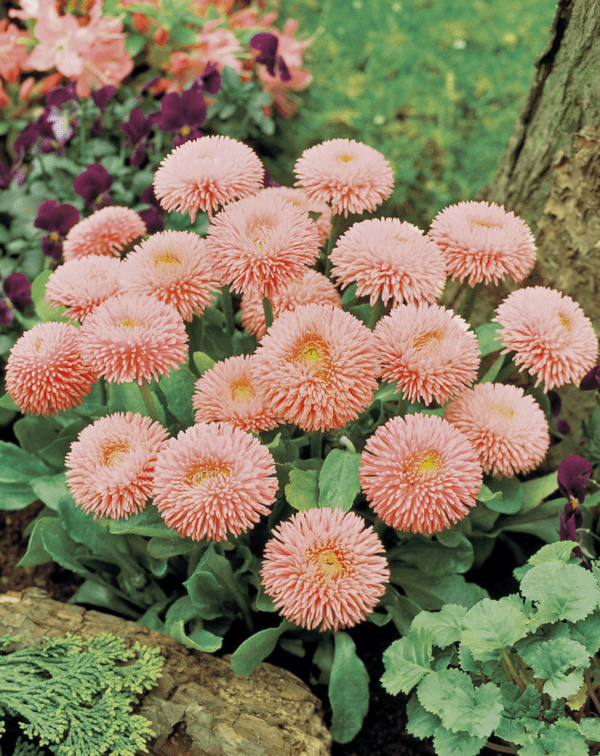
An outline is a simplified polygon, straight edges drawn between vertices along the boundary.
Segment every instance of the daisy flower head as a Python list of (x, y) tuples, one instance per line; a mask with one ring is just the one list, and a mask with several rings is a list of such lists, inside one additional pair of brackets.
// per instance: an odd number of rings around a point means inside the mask
[(198, 317), (213, 300), (213, 293), (219, 288), (206, 247), (206, 242), (194, 233), (183, 231), (167, 231), (153, 234), (132, 250), (123, 261), (121, 271), (122, 290), (135, 294), (152, 295), (176, 308), (184, 320), (191, 321), (195, 313)]
[(413, 302), (424, 301), (433, 302), (441, 294), (446, 274), (445, 265), (440, 249), (414, 225), (391, 218), (378, 218), (353, 224), (347, 232), (340, 237), (330, 255), (332, 266), (331, 274), (345, 287), (357, 282), (356, 296), (369, 296), (371, 306), (380, 298), (386, 303), (391, 297), (394, 305), (404, 301)]
[(169, 441), (158, 457), (154, 479), (154, 501), (166, 524), (183, 536), (198, 540), (205, 538), (215, 541), (226, 540), (228, 532), (236, 536), (254, 527), (262, 515), (266, 515), (275, 500), (278, 487), (274, 460), (269, 450), (250, 434), (228, 423), (197, 423)]
[(319, 237), (315, 224), (306, 212), (289, 202), (278, 197), (270, 197), (262, 192), (229, 205), (214, 217), (208, 228), (207, 246), (212, 258), (215, 271), (223, 284), (232, 285), (234, 291), (240, 291), (271, 299), (275, 293), (290, 281), (302, 276), (307, 266), (312, 265), (319, 254)]
[(137, 381), (140, 385), (146, 380), (157, 379), (158, 375), (168, 375), (170, 368), (177, 368), (186, 361), (187, 349), (187, 337), (183, 320), (174, 307), (153, 297), (134, 294), (121, 294), (108, 299), (97, 307), (86, 318), (80, 331), (82, 356), (109, 382), (119, 383)]
[[(304, 274), (298, 279), (290, 281), (286, 286), (275, 293), (271, 301), (274, 319), (278, 317), (284, 312), (291, 310), (300, 305), (313, 303), (330, 304), (338, 308), (342, 307), (341, 296), (331, 281), (323, 274), (311, 269), (305, 269)], [(262, 300), (258, 295), (244, 294), (241, 300), (241, 323), (248, 333), (255, 336), (260, 342), (266, 333), (266, 325)]]
[(256, 351), (251, 371), (257, 390), (263, 394), (266, 402), (282, 419), (307, 431), (339, 428), (357, 417), (372, 401), (381, 369), (372, 332), (352, 315), (331, 305), (319, 304), (307, 304), (282, 314), (274, 322)]
[(392, 194), (394, 186), (394, 179), (392, 170), (388, 162), (381, 153), (365, 144), (347, 139), (332, 139), (305, 150), (293, 168), (297, 178), (295, 185), (302, 187), (305, 193), (312, 199), (330, 203), (333, 214), (347, 216), (349, 212), (359, 214), (366, 210), (372, 211)]
[(591, 322), (584, 314), (580, 306), (570, 297), (554, 289), (538, 286), (515, 290), (499, 305), (494, 320), (502, 326), (499, 336), (504, 347), (502, 353), (517, 352), (513, 359), (515, 364), (537, 377), (535, 387), (544, 381), (544, 391), (569, 383), (578, 383), (598, 361), (598, 341)]
[(512, 477), (519, 472), (526, 473), (536, 468), (544, 459), (550, 443), (548, 424), (544, 413), (532, 396), (526, 395), (521, 387), (496, 383), (482, 383), (462, 392), (451, 400), (445, 409), (445, 419), (465, 435), (476, 452), (484, 472), (497, 477)]
[(497, 284), (508, 274), (516, 282), (520, 282), (531, 272), (536, 260), (535, 240), (529, 228), (521, 218), (494, 203), (468, 201), (452, 205), (441, 211), (433, 221), (428, 235), (442, 250), (449, 277), (462, 283), (467, 277), (470, 286), (483, 282)]
[(278, 425), (279, 419), (265, 403), (263, 398), (254, 385), (249, 367), (255, 357), (241, 354), (218, 362), (195, 383), (195, 392), (192, 398), (192, 405), (195, 410), (195, 422), (207, 422), (226, 421), (243, 430), (256, 433), (260, 431), (272, 429)]
[(415, 414), (404, 417), (396, 416), (378, 428), (368, 440), (362, 455), (359, 475), (362, 488), (373, 509), (386, 524), (400, 531), (431, 534), (440, 531), (465, 517), (471, 507), (475, 506), (482, 482), (482, 470), (475, 451), (465, 436), (448, 422), (436, 415)]
[(75, 326), (59, 322), (47, 322), (38, 324), (23, 334), (17, 341), (11, 351), (6, 366), (6, 391), (23, 413), (35, 415), (51, 415), (78, 405), (90, 392), (98, 377), (97, 373), (81, 352), (80, 333)]
[(98, 210), (72, 227), (65, 238), (63, 245), (63, 257), (65, 261), (71, 260), (89, 255), (97, 255), (120, 256), (121, 251), (135, 240), (145, 235), (147, 231), (145, 223), (137, 213), (127, 207), (115, 206), (110, 205)]
[(373, 610), (383, 594), (390, 575), (385, 557), (381, 556), (383, 545), (371, 527), (366, 527), (364, 520), (352, 512), (345, 513), (339, 508), (313, 508), (297, 513), (274, 529), (273, 536), (266, 544), (261, 575), (266, 593), (274, 599), (275, 606), (286, 619), (308, 629), (333, 630), (353, 626), (365, 619)]
[(63, 314), (71, 322), (75, 320), (82, 322), (97, 305), (120, 292), (119, 276), (120, 277), (121, 262), (119, 258), (94, 255), (84, 257), (76, 258), (62, 264), (51, 274), (46, 285), (45, 298), (51, 307), (64, 306), (68, 308)]
[(385, 381), (397, 383), (398, 389), (412, 402), (420, 400), (428, 404), (434, 399), (442, 405), (447, 399), (475, 381), (480, 361), (480, 353), (476, 336), (463, 319), (438, 304), (414, 303), (397, 306), (378, 323), (374, 333), (382, 365), (382, 376)]
[(332, 213), (330, 206), (325, 202), (309, 198), (302, 189), (283, 186), (269, 186), (260, 192), (271, 197), (275, 196), (282, 198), (290, 202), (306, 212), (319, 213), (319, 217), (315, 221), (319, 234), (321, 247), (328, 239), (332, 230), (332, 225), (331, 221)]
[(172, 151), (161, 163), (155, 175), (154, 182), (155, 193), (163, 208), (169, 212), (177, 210), (183, 213), (187, 211), (193, 224), (199, 210), (207, 212), (210, 217), (219, 206), (256, 193), (263, 186), (264, 168), (260, 160), (252, 149), (241, 142), (226, 136), (205, 136), (183, 143)]
[(142, 510), (151, 496), (155, 462), (159, 452), (166, 442), (169, 432), (158, 423), (140, 414), (118, 412), (99, 419), (81, 431), (65, 459), (67, 483), (76, 504), (86, 512), (115, 519), (126, 518)]

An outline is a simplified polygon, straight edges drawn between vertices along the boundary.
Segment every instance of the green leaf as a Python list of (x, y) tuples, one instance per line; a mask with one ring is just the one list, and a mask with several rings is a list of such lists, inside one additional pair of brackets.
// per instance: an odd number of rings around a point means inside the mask
[(145, 39), (143, 35), (139, 34), (131, 34), (126, 37), (125, 41), (125, 45), (128, 55), (133, 58), (141, 52), (144, 47)]
[(196, 549), (199, 545), (190, 538), (176, 537), (178, 538), (166, 538), (158, 536), (151, 537), (147, 547), (149, 555), (157, 559), (162, 559), (169, 558), (183, 554), (187, 554)]
[(311, 469), (307, 470), (301, 470), (297, 468), (293, 468), (290, 472), (289, 477), (289, 482), (285, 487), (285, 493), (288, 503), (294, 508), (301, 511), (310, 509), (318, 506), (319, 498), (318, 480), (319, 476), (319, 472)]
[(418, 685), (417, 692), (419, 701), (427, 711), (440, 717), (444, 727), (454, 732), (465, 731), (477, 738), (488, 738), (500, 721), (503, 708), (501, 693), (493, 683), (487, 683), (475, 688), (468, 674), (456, 669), (447, 669), (439, 672), (433, 672), (425, 677)]
[(209, 355), (203, 352), (194, 352), (192, 356), (193, 361), (196, 368), (199, 376), (202, 376), (203, 374), (214, 366), (215, 362)]
[(385, 671), (381, 679), (382, 686), (394, 696), (400, 692), (408, 693), (426, 674), (431, 672), (431, 664), (433, 660), (432, 649), (432, 633), (430, 629), (425, 627), (418, 627), (413, 630), (412, 625), (409, 635), (396, 640), (383, 654), (383, 659)]
[(14, 428), (14, 432), (20, 446), (24, 451), (36, 453), (53, 443), (61, 432), (61, 427), (57, 420), (53, 417), (37, 416), (31, 416), (27, 415), (16, 421)]
[(169, 635), (187, 647), (200, 651), (208, 653), (213, 653), (221, 648), (224, 639), (204, 629), (199, 630), (193, 634), (187, 635), (185, 631), (185, 624), (183, 620), (178, 620), (168, 624), (167, 631)]
[(179, 534), (167, 526), (164, 521), (157, 508), (152, 504), (148, 504), (141, 512), (131, 515), (128, 519), (122, 518), (109, 521), (109, 532), (116, 534), (134, 534), (146, 537), (154, 537), (176, 539), (180, 539)]
[(449, 547), (436, 540), (431, 540), (424, 537), (415, 537), (408, 540), (403, 544), (391, 550), (387, 554), (388, 562), (397, 564), (404, 562), (416, 567), (425, 575), (447, 575), (457, 573), (466, 573), (473, 565), (474, 556), (473, 547), (469, 540), (462, 533), (455, 546)]
[(451, 575), (442, 577), (426, 576), (420, 570), (408, 569), (402, 569), (391, 565), (391, 582), (401, 586), (408, 597), (423, 609), (432, 610), (439, 609), (446, 603), (460, 604), (468, 608), (487, 596), (487, 592), (479, 586), (473, 583), (467, 583), (462, 575)]
[[(148, 417), (148, 412), (142, 397), (139, 386), (136, 382), (120, 383), (108, 383), (108, 390), (109, 398), (108, 405), (109, 413), (129, 411), (143, 415)], [(151, 388), (150, 392), (161, 424), (165, 427), (167, 426), (164, 408), (160, 402), (155, 392)]]
[(329, 452), (318, 475), (319, 507), (340, 508), (346, 512), (350, 510), (356, 496), (361, 490), (358, 471), (361, 455), (339, 449), (334, 449)]
[(242, 676), (249, 676), (260, 663), (269, 657), (276, 647), (280, 637), (285, 631), (294, 626), (284, 620), (278, 627), (265, 629), (256, 633), (243, 642), (231, 656), (230, 660), (233, 671)]
[(441, 726), (435, 731), (433, 742), (436, 756), (476, 756), (480, 752), (487, 742), (487, 738), (474, 738), (465, 732), (453, 732)]
[(551, 755), (562, 756), (568, 754), (568, 756), (589, 756), (589, 748), (585, 741), (585, 737), (580, 731), (576, 723), (565, 718), (561, 718), (555, 723), (549, 725), (547, 729), (540, 734), (540, 743), (544, 749), (542, 753)]
[(62, 497), (69, 494), (65, 473), (64, 472), (55, 475), (41, 476), (31, 481), (31, 487), (36, 496), (51, 509), (57, 512), (58, 503)]
[(47, 475), (50, 471), (46, 465), (35, 456), (23, 450), (14, 444), (0, 441), (0, 485), (11, 483), (28, 483), (34, 478), (41, 476)]
[(28, 483), (14, 482), (12, 483), (4, 483), (0, 484), (0, 510), (14, 511), (23, 509), (35, 501), (37, 497)]
[(588, 717), (581, 719), (579, 723), (579, 729), (586, 739), (595, 742), (600, 742), (600, 719)]
[(555, 492), (558, 488), (557, 475), (556, 471), (544, 476), (532, 479), (523, 483), (524, 497), (524, 503), (521, 512), (524, 513), (536, 507), (545, 499)]
[(600, 648), (600, 611), (598, 609), (584, 619), (577, 622), (575, 626), (570, 626), (571, 634), (574, 639), (579, 641), (583, 644), (590, 655), (595, 655)]
[(498, 500), (502, 498), (502, 491), (500, 490), (493, 491), (484, 484), (482, 484), (480, 491), (477, 498), (479, 502), (487, 502), (495, 499)]
[(432, 736), (435, 731), (441, 726), (441, 719), (436, 715), (429, 712), (419, 703), (416, 693), (409, 698), (406, 709), (408, 720), (406, 728), (407, 732), (419, 738), (424, 739)]
[(445, 604), (439, 612), (422, 612), (415, 617), (411, 626), (411, 630), (425, 629), (429, 631), (431, 635), (433, 644), (440, 648), (444, 648), (460, 640), (463, 619), (467, 611), (464, 606), (453, 604)]
[(502, 478), (499, 480), (492, 479), (487, 481), (487, 486), (492, 493), (496, 493), (500, 492), (503, 495), (499, 498), (488, 499), (485, 503), (487, 507), (493, 511), (505, 514), (516, 514), (521, 510), (524, 500), (524, 492), (523, 485), (517, 477), (511, 478)]
[(12, 399), (8, 393), (5, 393), (0, 399), (0, 408), (7, 410), (14, 410), (18, 411), (19, 409)]
[(580, 566), (554, 561), (541, 564), (532, 568), (523, 578), (521, 584), (521, 592), (527, 598), (537, 603), (537, 613), (536, 618), (539, 623), (554, 622), (558, 620), (568, 620), (574, 623), (583, 619), (594, 611), (600, 602), (600, 588), (596, 579), (592, 574)]
[(334, 636), (335, 652), (328, 689), (329, 700), (332, 708), (332, 720), (330, 728), (330, 732), (334, 740), (339, 743), (348, 743), (356, 736), (368, 711), (369, 705), (369, 677), (363, 663), (356, 654), (356, 649), (353, 639), (345, 632), (336, 632)]
[(584, 646), (575, 641), (564, 638), (558, 638), (540, 643), (530, 647), (523, 651), (517, 650), (526, 663), (531, 667), (536, 678), (546, 681), (543, 688), (544, 692), (553, 698), (566, 698), (576, 693), (584, 682), (582, 669), (588, 667), (590, 656)]
[(473, 329), (477, 338), (481, 357), (486, 356), (491, 353), (502, 350), (502, 342), (496, 338), (501, 328), (500, 324), (492, 323), (485, 323)]
[(31, 286), (31, 295), (35, 311), (42, 322), (47, 322), (51, 321), (60, 322), (66, 322), (65, 318), (61, 316), (66, 310), (65, 306), (57, 307), (51, 307), (49, 303), (45, 301), (45, 291), (47, 283), (52, 271), (48, 269), (41, 272), (34, 280)]
[[(31, 567), (40, 565), (52, 561), (52, 555), (45, 549), (42, 539), (42, 534), (49, 522), (54, 521), (58, 518), (52, 517), (39, 517), (35, 520), (33, 529), (29, 538), (26, 552), (16, 565), (19, 567)], [(50, 526), (55, 528), (55, 525)]]
[(179, 370), (172, 370), (168, 377), (163, 376), (159, 382), (159, 386), (167, 400), (169, 409), (177, 419), (184, 430), (194, 423), (194, 415), (192, 405), (192, 398), (195, 388), (196, 379), (189, 369), (185, 366), (180, 366)]
[(499, 601), (484, 599), (469, 610), (464, 617), (463, 624), (462, 642), (468, 647), (475, 659), (482, 661), (501, 658), (503, 648), (513, 645), (528, 633), (528, 619), (523, 610), (521, 601), (517, 596), (502, 597)]
[(190, 578), (183, 583), (187, 590), (197, 613), (204, 620), (212, 620), (222, 616), (231, 615), (235, 616), (235, 606), (232, 612), (232, 601), (230, 596), (223, 591), (223, 587), (212, 572), (197, 568)]

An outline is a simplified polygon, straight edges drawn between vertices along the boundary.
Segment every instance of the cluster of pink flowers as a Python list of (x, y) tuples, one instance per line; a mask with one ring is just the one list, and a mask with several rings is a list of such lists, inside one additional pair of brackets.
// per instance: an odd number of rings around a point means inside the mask
[[(488, 203), (461, 203), (440, 213), (427, 236), (410, 224), (386, 218), (355, 223), (332, 251), (333, 277), (382, 309), (383, 317), (370, 328), (342, 307), (339, 292), (327, 277), (314, 269), (324, 239), (309, 211), (330, 223), (331, 214), (372, 210), (392, 192), (391, 170), (379, 152), (350, 140), (333, 140), (307, 150), (296, 166), (302, 190), (269, 191), (261, 188), (261, 163), (249, 147), (224, 137), (202, 137), (173, 150), (155, 174), (156, 195), (167, 210), (210, 213), (207, 239), (180, 230), (153, 234), (126, 251), (146, 231), (140, 218), (126, 208), (106, 207), (73, 227), (66, 238), (66, 262), (49, 277), (45, 298), (82, 326), (44, 322), (19, 339), (7, 364), (7, 391), (25, 412), (49, 414), (73, 407), (89, 393), (95, 381), (148, 383), (188, 361), (186, 323), (201, 315), (221, 286), (241, 293), (242, 323), (259, 343), (255, 353), (218, 361), (197, 380), (192, 401), (196, 423), (171, 439), (159, 423), (131, 412), (102, 418), (83, 430), (67, 458), (69, 487), (77, 504), (95, 516), (126, 517), (141, 510), (151, 497), (167, 525), (184, 537), (219, 541), (246, 532), (271, 510), (279, 489), (273, 454), (253, 435), (287, 422), (312, 434), (342, 428), (368, 411), (381, 379), (395, 385), (404, 402), (438, 403), (438, 411), (392, 416), (369, 437), (361, 455), (359, 477), (363, 493), (376, 514), (389, 528), (432, 535), (463, 519), (476, 504), (484, 474), (509, 477), (536, 469), (551, 443), (546, 417), (534, 398), (515, 385), (476, 383), (480, 362), (479, 342), (465, 320), (436, 302), (448, 274), (473, 286), (509, 275), (520, 281), (534, 265), (530, 230), (512, 214)], [(357, 514), (324, 507), (302, 512), (275, 528), (264, 552), (263, 585), (284, 617), (304, 627), (335, 630), (356, 624), (374, 609), (390, 576), (380, 539)], [(513, 361), (547, 389), (581, 380), (598, 359), (598, 342), (591, 324), (573, 300), (551, 289), (536, 287), (514, 291), (497, 309), (498, 351), (514, 354)]]

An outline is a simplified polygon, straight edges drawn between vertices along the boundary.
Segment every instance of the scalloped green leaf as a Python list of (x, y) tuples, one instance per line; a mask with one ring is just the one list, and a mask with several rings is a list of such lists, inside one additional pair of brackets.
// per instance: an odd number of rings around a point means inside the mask
[(583, 674), (582, 669), (588, 667), (590, 656), (585, 647), (576, 641), (565, 638), (556, 638), (536, 644), (519, 652), (524, 661), (532, 668), (535, 677), (545, 681), (543, 691), (553, 698), (565, 698), (576, 693), (583, 683)]
[(410, 634), (394, 642), (383, 654), (383, 659), (385, 670), (380, 682), (388, 692), (394, 695), (400, 692), (408, 693), (425, 675), (431, 672), (431, 664), (433, 660), (432, 649), (432, 635), (430, 630), (426, 628), (418, 628), (413, 631), (411, 627)]
[(461, 639), (462, 623), (467, 610), (464, 606), (453, 604), (445, 604), (439, 612), (422, 612), (416, 616), (412, 623), (411, 630), (415, 631), (422, 628), (429, 631), (434, 645), (443, 649)]
[(554, 622), (560, 620), (575, 622), (583, 619), (594, 611), (600, 603), (600, 587), (594, 575), (578, 565), (571, 565), (556, 561), (549, 561), (534, 567), (522, 577), (521, 591), (524, 596), (537, 603), (537, 612), (536, 619), (541, 623)]
[(528, 633), (528, 619), (522, 607), (522, 603), (518, 597), (503, 597), (498, 601), (484, 599), (467, 612), (463, 621), (463, 628), (462, 641), (469, 649), (475, 659), (482, 661), (501, 658), (502, 650), (507, 646), (511, 646)]

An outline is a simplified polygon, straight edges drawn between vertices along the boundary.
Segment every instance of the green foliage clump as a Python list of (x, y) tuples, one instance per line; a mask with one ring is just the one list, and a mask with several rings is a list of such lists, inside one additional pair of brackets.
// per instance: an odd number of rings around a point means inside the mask
[[(42, 646), (15, 651), (0, 657), (0, 731), (6, 718), (16, 719), (24, 735), (57, 756), (133, 756), (153, 734), (149, 722), (142, 716), (131, 713), (137, 696), (155, 685), (160, 675), (163, 663), (160, 651), (135, 643), (127, 649), (123, 639), (105, 633), (86, 641), (72, 634), (47, 640)], [(7, 636), (0, 640), (0, 649), (4, 649), (14, 638)]]
[[(439, 612), (422, 612), (413, 620), (408, 635), (393, 643), (383, 656), (386, 670), (381, 681), (390, 694), (407, 693), (416, 688), (408, 704), (408, 732), (420, 738), (432, 736), (438, 756), (476, 756), (492, 736), (510, 744), (520, 756), (560, 755), (587, 756), (590, 743), (600, 742), (600, 704), (594, 690), (600, 685), (600, 570), (596, 565), (591, 572), (570, 559), (572, 542), (560, 542), (544, 546), (515, 574), (521, 581), (521, 596), (514, 594), (496, 601), (486, 598), (470, 608), (449, 603)], [(590, 703), (597, 715), (589, 715)]]

